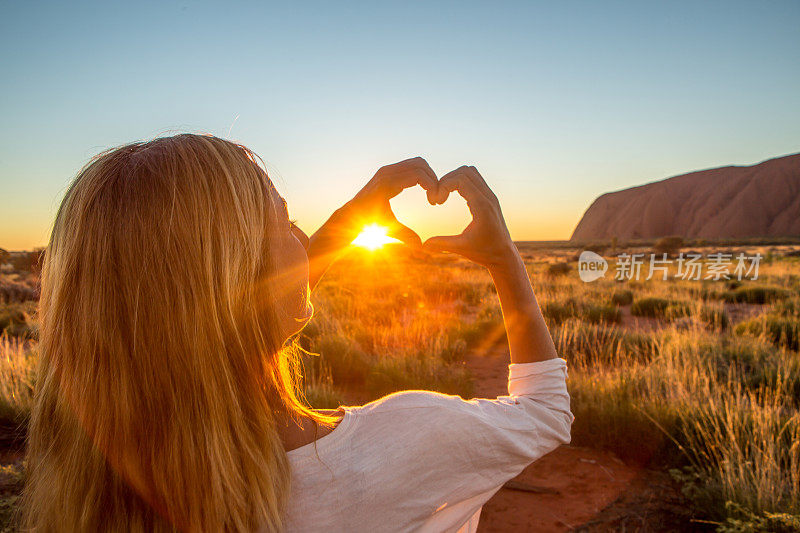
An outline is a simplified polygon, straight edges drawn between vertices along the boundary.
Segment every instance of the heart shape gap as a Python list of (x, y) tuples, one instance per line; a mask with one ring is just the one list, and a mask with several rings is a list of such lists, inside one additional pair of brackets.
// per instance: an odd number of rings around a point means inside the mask
[(460, 234), (471, 222), (472, 218), (466, 203), (458, 193), (451, 193), (444, 204), (433, 206), (428, 203), (425, 191), (419, 186), (407, 189), (390, 201), (391, 208), (399, 222), (414, 230), (421, 238), (423, 242), (430, 237)]

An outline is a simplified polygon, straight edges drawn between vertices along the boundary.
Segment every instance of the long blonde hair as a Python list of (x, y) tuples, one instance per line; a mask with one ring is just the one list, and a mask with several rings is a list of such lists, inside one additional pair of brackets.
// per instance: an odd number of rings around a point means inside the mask
[(99, 154), (76, 176), (61, 204), (45, 255), (42, 277), (40, 362), (36, 398), (29, 430), (28, 481), (25, 489), (23, 526), (34, 531), (279, 531), (290, 488), (290, 467), (276, 426), (281, 417), (305, 416), (327, 424), (333, 420), (310, 410), (300, 398), (298, 358), (281, 337), (276, 297), (273, 234), (278, 214), (268, 177), (252, 152), (240, 145), (211, 136), (183, 134), (125, 146)]

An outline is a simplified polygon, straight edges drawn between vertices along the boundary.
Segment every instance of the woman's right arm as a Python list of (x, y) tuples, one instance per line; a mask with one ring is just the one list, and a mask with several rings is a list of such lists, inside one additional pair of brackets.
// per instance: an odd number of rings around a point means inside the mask
[(475, 167), (463, 166), (440, 178), (436, 203), (442, 204), (451, 192), (456, 191), (465, 199), (473, 217), (472, 221), (460, 235), (430, 238), (424, 244), (425, 248), (434, 251), (454, 252), (486, 267), (493, 278), (500, 301), (507, 333), (512, 363), (517, 364), (536, 362), (556, 358), (557, 353), (535, 296), (522, 259), (509, 234), (498, 200)]

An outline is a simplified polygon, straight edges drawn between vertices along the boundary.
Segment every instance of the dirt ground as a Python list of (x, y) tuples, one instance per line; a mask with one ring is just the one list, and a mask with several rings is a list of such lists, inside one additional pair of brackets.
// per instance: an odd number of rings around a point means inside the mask
[[(612, 453), (583, 447), (565, 445), (533, 463), (484, 505), (478, 528), (479, 533), (533, 532), (598, 532), (605, 531), (654, 532), (703, 530), (694, 524), (677, 487), (667, 474), (632, 464), (626, 464)], [(473, 354), (465, 361), (475, 376), (475, 397), (491, 397), (507, 394), (508, 351), (497, 349), (481, 355)]]

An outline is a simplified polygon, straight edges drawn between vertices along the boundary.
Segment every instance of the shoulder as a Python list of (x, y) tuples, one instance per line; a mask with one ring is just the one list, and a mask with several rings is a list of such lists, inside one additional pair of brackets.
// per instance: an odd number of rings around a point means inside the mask
[(418, 390), (407, 390), (390, 394), (372, 402), (349, 409), (357, 415), (374, 415), (398, 412), (405, 412), (410, 415), (414, 412), (431, 412), (463, 409), (463, 405), (470, 403), (457, 395), (450, 395), (432, 391)]
[(505, 419), (502, 412), (513, 409), (514, 399), (502, 397), (495, 400), (483, 399), (466, 400), (459, 396), (430, 391), (416, 390), (407, 390), (390, 394), (367, 404), (349, 409), (362, 426), (391, 426), (407, 430), (457, 436), (463, 432), (494, 428)]

